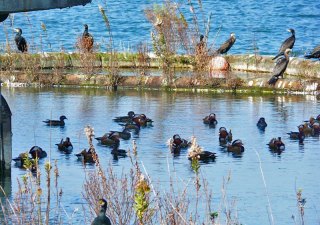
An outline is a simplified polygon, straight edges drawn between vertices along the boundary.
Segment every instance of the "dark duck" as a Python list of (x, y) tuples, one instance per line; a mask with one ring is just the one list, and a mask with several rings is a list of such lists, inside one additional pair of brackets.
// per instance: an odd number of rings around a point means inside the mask
[(15, 42), (18, 49), (20, 51), (23, 53), (28, 51), (28, 48), (27, 43), (25, 39), (22, 35), (22, 29), (18, 28), (16, 28), (15, 31), (16, 31)]
[(108, 146), (112, 147), (116, 145), (117, 140), (119, 137), (119, 133), (117, 132), (110, 132), (112, 133), (107, 133), (105, 134), (101, 137), (94, 138), (99, 142), (99, 144)]
[(283, 75), (286, 69), (289, 62), (289, 54), (291, 51), (291, 49), (286, 49), (284, 53), (284, 57), (279, 58), (276, 63), (275, 67), (274, 67), (271, 79), (268, 82), (269, 85), (275, 85), (279, 78), (280, 77), (284, 78), (283, 77)]
[(231, 33), (230, 36), (230, 37), (227, 41), (222, 44), (218, 50), (216, 50), (215, 54), (224, 54), (228, 52), (233, 45), (235, 43), (236, 39), (235, 33)]
[(299, 143), (302, 144), (303, 144), (304, 138), (305, 140), (304, 125), (299, 125), (298, 128), (298, 132), (292, 131), (290, 133), (286, 133), (289, 134), (290, 138), (291, 139), (295, 139), (299, 140)]
[(191, 160), (195, 159), (203, 161), (215, 160), (216, 158), (216, 153), (208, 151), (205, 151), (197, 144), (196, 139), (194, 136), (191, 141), (191, 145), (189, 150), (188, 153), (188, 159)]
[(271, 150), (278, 151), (283, 151), (285, 148), (285, 144), (282, 142), (281, 137), (277, 137), (279, 138), (273, 138), (269, 141), (268, 145)]
[(66, 154), (70, 154), (72, 152), (73, 148), (73, 146), (71, 142), (69, 137), (67, 137), (66, 140), (61, 139), (60, 143), (56, 144), (57, 145), (59, 150), (65, 152)]
[(84, 26), (84, 31), (81, 38), (81, 49), (88, 52), (91, 52), (93, 47), (94, 41), (94, 40), (93, 36), (89, 33), (88, 29), (88, 25), (86, 23)]
[(93, 156), (93, 154), (90, 148), (88, 151), (85, 149), (83, 149), (80, 153), (74, 154), (77, 156), (78, 160), (80, 160), (84, 163), (93, 163), (95, 162)]
[(242, 141), (239, 139), (237, 139), (233, 141), (232, 144), (228, 144), (227, 149), (228, 152), (231, 152), (237, 154), (242, 154), (240, 153), (244, 152), (244, 147)]
[(294, 45), (295, 41), (295, 30), (293, 29), (288, 29), (288, 32), (292, 33), (291, 34), (291, 36), (284, 41), (281, 46), (278, 53), (273, 59), (274, 60), (276, 59), (283, 54), (286, 50), (287, 49), (292, 49)]
[(182, 148), (183, 149), (188, 147), (192, 144), (186, 140), (182, 138), (181, 138), (179, 134), (175, 134), (169, 141), (169, 145), (170, 147), (171, 153), (175, 154), (179, 154)]
[(318, 59), (320, 60), (320, 45), (319, 45), (313, 49), (311, 53), (304, 56), (305, 58), (309, 59), (313, 58)]
[(115, 117), (113, 120), (113, 121), (123, 123), (127, 123), (131, 122), (135, 115), (134, 111), (129, 111), (127, 114), (127, 116), (123, 116)]
[(111, 135), (115, 133), (117, 133), (121, 139), (125, 140), (129, 140), (131, 138), (131, 134), (129, 130), (130, 129), (125, 129), (127, 128), (123, 129), (122, 131), (110, 131), (109, 135)]
[(47, 154), (41, 147), (37, 146), (33, 146), (29, 151), (29, 152), (31, 155), (33, 159), (39, 158), (37, 159), (39, 159), (47, 157)]
[(229, 133), (225, 127), (220, 127), (219, 130), (219, 142), (225, 143), (233, 141), (232, 140), (232, 136), (231, 129), (230, 129)]
[(115, 143), (111, 152), (112, 156), (113, 155), (115, 159), (118, 159), (118, 157), (126, 157), (127, 155), (127, 151), (119, 148), (120, 146), (120, 141), (119, 136), (115, 136)]
[(64, 120), (67, 119), (66, 116), (62, 115), (59, 120), (52, 120), (48, 119), (44, 121), (43, 122), (47, 124), (49, 126), (64, 126), (65, 124)]
[(264, 131), (267, 126), (267, 124), (264, 117), (263, 117), (259, 118), (259, 119), (257, 123), (257, 126), (259, 129)]
[(213, 126), (217, 124), (218, 122), (216, 118), (216, 114), (214, 113), (212, 113), (210, 114), (204, 118), (203, 119), (204, 124), (213, 125)]
[(36, 170), (38, 163), (38, 158), (32, 159), (34, 158), (30, 158), (28, 153), (20, 153), (18, 157), (11, 159), (14, 161), (16, 166), (23, 169), (29, 169), (33, 172), (36, 172)]
[(91, 224), (92, 225), (111, 225), (111, 221), (110, 220), (106, 215), (107, 205), (107, 201), (104, 199), (99, 199), (99, 204), (100, 208), (99, 212), (97, 216), (93, 221)]

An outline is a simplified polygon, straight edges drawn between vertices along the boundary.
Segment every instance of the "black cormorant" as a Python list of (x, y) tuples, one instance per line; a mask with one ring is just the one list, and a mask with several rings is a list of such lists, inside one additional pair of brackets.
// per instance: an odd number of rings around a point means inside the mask
[(109, 218), (105, 215), (107, 207), (107, 201), (104, 199), (99, 199), (99, 203), (100, 207), (101, 207), (98, 215), (93, 221), (91, 224), (92, 225), (111, 225), (111, 222)]
[(315, 47), (311, 53), (307, 55), (303, 56), (308, 59), (313, 58), (318, 58), (320, 61), (320, 45), (316, 47)]
[(16, 45), (19, 51), (23, 52), (27, 52), (28, 50), (27, 42), (26, 41), (24, 37), (22, 37), (22, 29), (18, 28), (15, 29), (15, 30), (17, 33), (14, 40), (15, 40)]
[(289, 48), (285, 50), (284, 55), (284, 56), (278, 59), (276, 64), (273, 70), (272, 77), (268, 82), (269, 85), (274, 85), (276, 83), (280, 76), (283, 78), (283, 74), (285, 71), (287, 67), (289, 60), (289, 53), (291, 52), (291, 48), (290, 50)]
[(200, 42), (197, 44), (196, 49), (196, 54), (199, 55), (203, 54), (205, 50), (205, 46), (204, 35), (200, 35)]
[(277, 58), (284, 53), (286, 49), (292, 49), (294, 45), (295, 41), (295, 30), (293, 29), (288, 29), (288, 32), (291, 32), (292, 35), (283, 42), (280, 48), (278, 53), (273, 59), (273, 60)]
[(84, 31), (82, 35), (81, 41), (81, 45), (83, 49), (84, 50), (88, 51), (88, 52), (92, 50), (94, 42), (94, 38), (93, 37), (88, 31), (88, 26), (86, 23), (84, 26)]
[(231, 33), (230, 36), (230, 38), (220, 46), (220, 48), (214, 53), (218, 54), (222, 54), (227, 53), (230, 48), (232, 47), (236, 40), (236, 38), (235, 33)]

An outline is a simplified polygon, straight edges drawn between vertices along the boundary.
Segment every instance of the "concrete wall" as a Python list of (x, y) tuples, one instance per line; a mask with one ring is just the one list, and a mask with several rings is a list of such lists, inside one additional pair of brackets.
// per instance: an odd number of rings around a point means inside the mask
[(4, 13), (23, 12), (27, 11), (44, 10), (58, 8), (63, 8), (70, 7), (78, 5), (84, 5), (91, 2), (91, 0), (0, 0), (0, 13)]
[(12, 153), (12, 139), (11, 114), (12, 116), (11, 111), (4, 97), (2, 95), (1, 98), (1, 102), (0, 102), (2, 106), (0, 118), (0, 167), (3, 167), (3, 164), (5, 168), (1, 168), (1, 170), (5, 169), (10, 171), (11, 167)]

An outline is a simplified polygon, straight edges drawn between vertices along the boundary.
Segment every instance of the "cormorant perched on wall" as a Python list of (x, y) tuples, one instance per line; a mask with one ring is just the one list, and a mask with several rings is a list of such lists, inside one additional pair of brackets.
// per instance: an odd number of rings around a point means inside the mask
[(286, 49), (292, 49), (294, 45), (295, 41), (295, 30), (293, 29), (288, 29), (288, 32), (291, 32), (292, 35), (283, 42), (280, 48), (278, 53), (273, 59), (273, 60), (277, 58), (284, 53)]
[(17, 33), (14, 40), (15, 40), (16, 45), (19, 51), (23, 52), (27, 52), (28, 50), (27, 42), (26, 41), (24, 37), (22, 37), (22, 29), (18, 28), (15, 29), (15, 30)]
[(318, 45), (318, 46), (314, 48), (312, 52), (310, 54), (303, 56), (308, 59), (313, 58), (318, 58), (320, 61), (320, 45)]
[(273, 70), (272, 77), (268, 82), (269, 85), (275, 85), (275, 84), (281, 75), (282, 79), (283, 78), (283, 74), (285, 71), (287, 67), (289, 60), (289, 53), (291, 52), (291, 48), (290, 50), (289, 48), (285, 50), (284, 55), (284, 56), (278, 59), (276, 64)]
[(204, 35), (200, 35), (200, 41), (201, 42), (197, 43), (196, 48), (196, 55), (201, 55), (205, 53), (203, 52), (207, 49), (205, 49), (206, 45), (205, 47), (206, 44), (204, 40)]
[(230, 36), (230, 38), (220, 46), (220, 48), (214, 53), (218, 54), (222, 54), (227, 53), (230, 48), (232, 47), (236, 40), (235, 33), (231, 33)]
[(85, 29), (82, 36), (81, 41), (81, 48), (84, 50), (88, 51), (88, 52), (92, 50), (93, 46), (94, 40), (93, 36), (88, 32), (88, 26), (86, 23), (84, 26)]

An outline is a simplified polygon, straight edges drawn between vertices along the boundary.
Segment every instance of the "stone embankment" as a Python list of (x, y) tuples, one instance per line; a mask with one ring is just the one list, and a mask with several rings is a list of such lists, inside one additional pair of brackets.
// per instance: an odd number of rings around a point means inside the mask
[[(201, 78), (180, 76), (168, 81), (167, 76), (156, 77), (152, 74), (140, 76), (124, 76), (121, 80), (120, 86), (146, 87), (187, 88), (230, 88), (234, 90), (240, 88), (259, 88), (269, 90), (281, 89), (282, 90), (291, 90), (315, 94), (319, 91), (320, 69), (320, 61), (308, 60), (291, 57), (284, 79), (280, 79), (274, 87), (268, 86), (267, 82), (271, 75), (275, 63), (271, 56), (251, 55), (228, 55), (224, 57), (230, 65), (232, 77), (229, 72), (212, 70), (207, 76)], [(80, 69), (84, 67), (97, 68), (110, 68), (110, 61), (115, 59), (108, 53), (81, 54), (73, 53), (54, 53), (32, 54), (12, 54), (0, 55), (0, 68), (3, 74), (6, 71), (19, 71), (22, 73), (26, 70), (30, 72), (30, 68), (35, 67), (40, 70), (54, 70), (58, 68), (73, 69)], [(150, 56), (141, 60), (138, 54), (124, 53), (118, 53), (116, 58), (117, 68), (128, 68), (134, 70), (141, 70), (141, 68), (154, 69), (161, 69), (161, 63), (158, 58)], [(175, 56), (172, 66), (177, 70), (188, 70), (192, 71), (193, 65), (193, 58), (186, 56)], [(86, 76), (76, 72), (67, 75), (66, 80), (83, 80), (82, 85), (88, 84), (88, 80)], [(254, 76), (249, 76), (241, 77), (241, 82), (238, 80), (234, 80), (228, 83), (228, 78), (234, 78), (238, 73), (236, 72), (255, 74)], [(104, 76), (95, 75), (94, 84), (102, 84), (109, 79)], [(65, 83), (70, 85), (70, 82)]]

